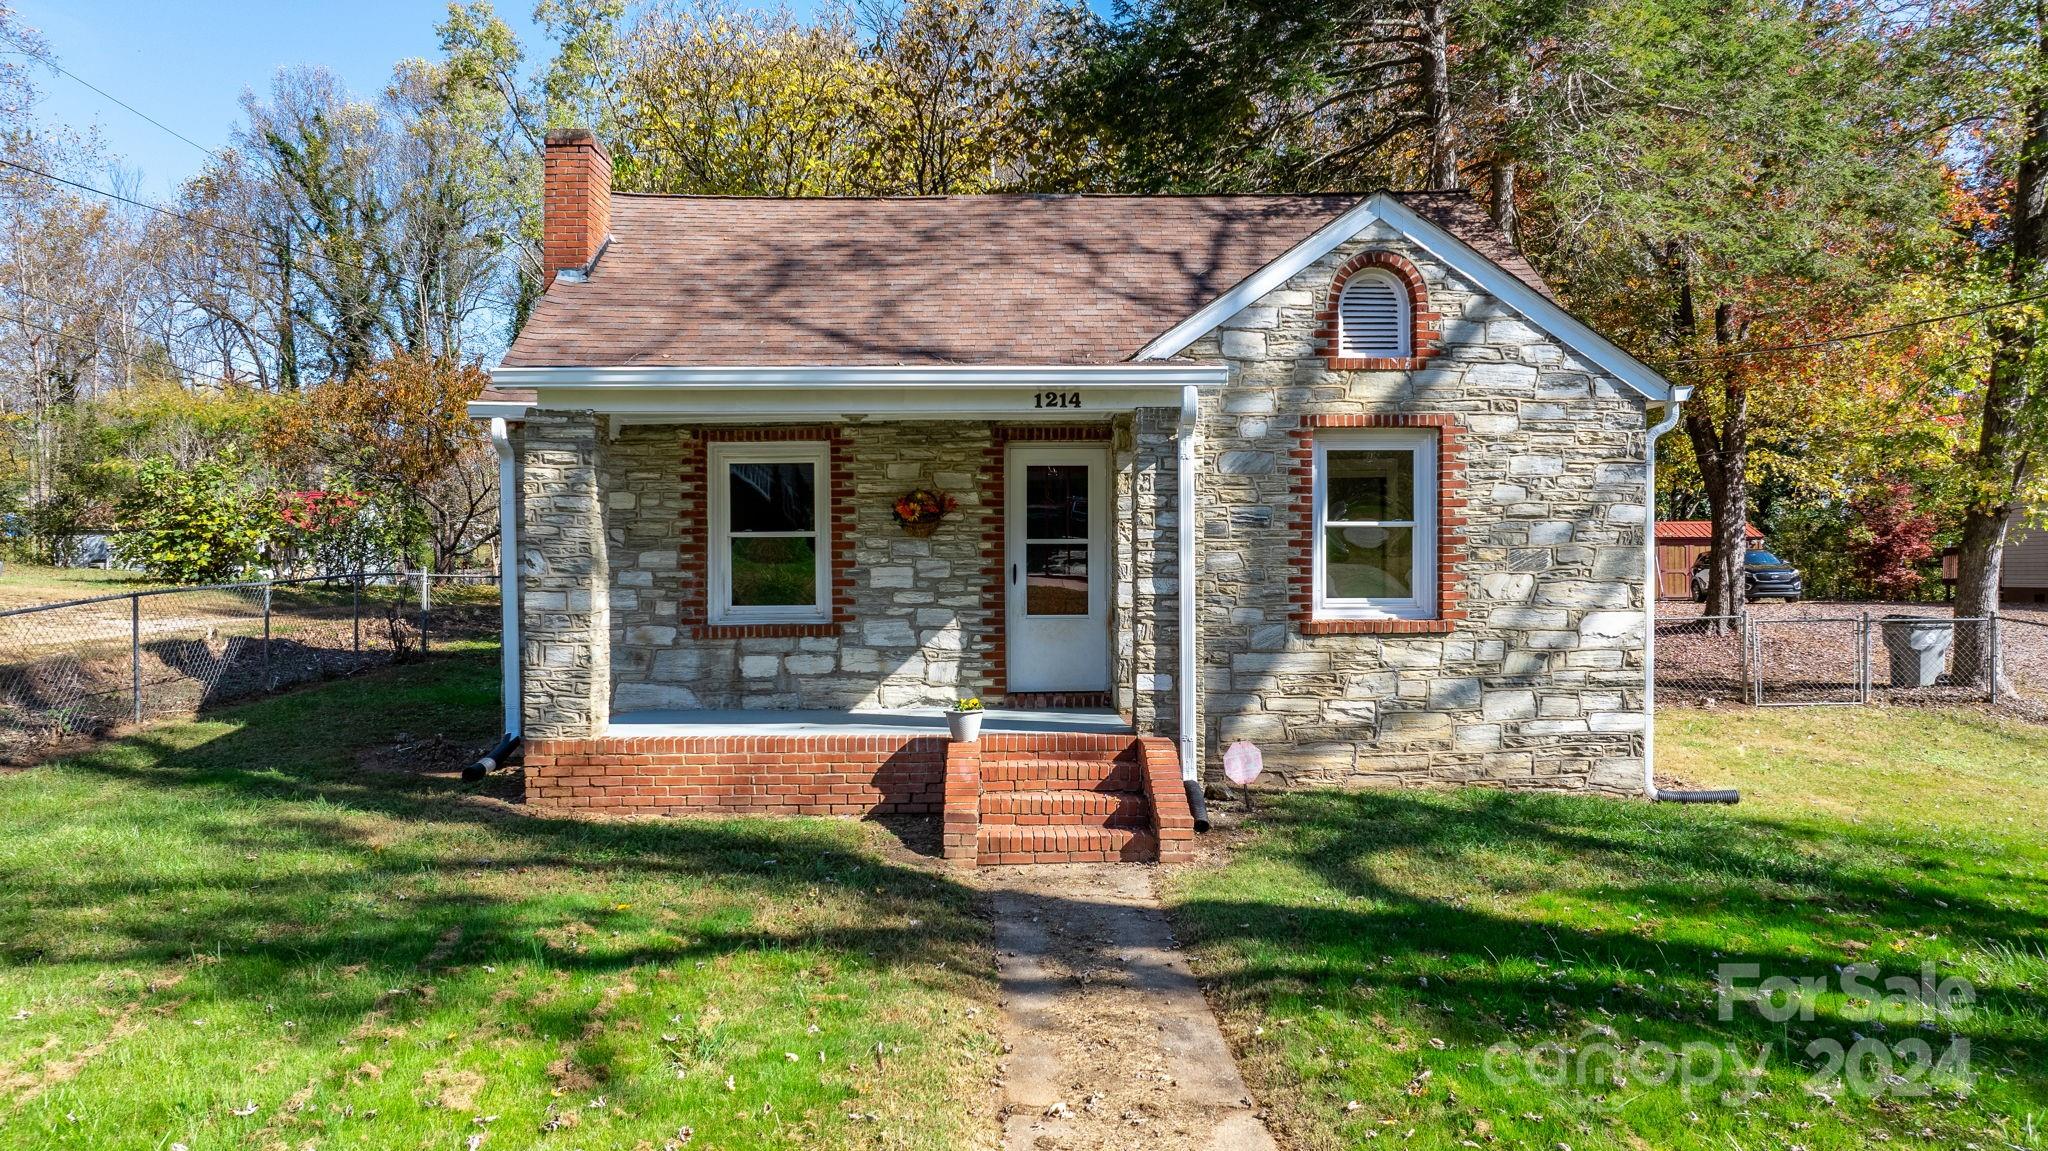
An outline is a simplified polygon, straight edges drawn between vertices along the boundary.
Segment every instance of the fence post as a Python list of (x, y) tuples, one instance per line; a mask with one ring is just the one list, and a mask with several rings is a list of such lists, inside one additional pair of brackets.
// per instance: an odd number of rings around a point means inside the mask
[(419, 622), (421, 655), (425, 656), (428, 651), (428, 628), (430, 604), (430, 574), (424, 566), (419, 573), (419, 605), (420, 611)]
[(131, 684), (134, 721), (139, 725), (143, 719), (143, 711), (140, 654), (140, 627), (139, 612), (140, 594), (131, 594)]
[(1993, 611), (1987, 614), (1986, 623), (1990, 648), (1989, 666), (1990, 678), (1988, 702), (1994, 706), (1998, 701), (1999, 681), (2002, 670), (2002, 637), (1999, 612)]
[(1859, 627), (1859, 703), (1866, 706), (1871, 702), (1873, 673), (1873, 665), (1871, 645), (1870, 614), (1867, 609), (1862, 612)]
[(261, 671), (263, 690), (268, 691), (272, 687), (271, 673), (272, 585), (267, 581), (262, 584), (262, 622), (263, 626)]
[(352, 579), (352, 608), (353, 654), (359, 657), (361, 653), (361, 619), (360, 610), (363, 579), (362, 574), (359, 570)]

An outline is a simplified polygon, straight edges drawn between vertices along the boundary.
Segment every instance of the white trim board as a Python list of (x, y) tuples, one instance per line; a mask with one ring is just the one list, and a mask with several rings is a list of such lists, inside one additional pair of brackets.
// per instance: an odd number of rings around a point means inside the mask
[(644, 389), (659, 388), (776, 387), (839, 390), (876, 387), (931, 388), (948, 389), (998, 385), (1015, 387), (1108, 386), (1178, 387), (1183, 384), (1222, 385), (1228, 380), (1225, 366), (1182, 363), (1119, 363), (1100, 365), (907, 365), (873, 366), (665, 366), (498, 367), (490, 374), (495, 385), (508, 388)]
[(837, 420), (846, 418), (1087, 420), (1140, 407), (1179, 407), (1184, 386), (1223, 386), (1229, 379), (1228, 365), (1175, 363), (1124, 364), (1079, 366), (933, 365), (830, 367), (800, 366), (734, 367), (599, 367), (499, 368), (492, 376), (498, 386), (533, 390), (532, 404), (475, 401), (468, 406), (472, 417), (523, 418), (531, 409), (590, 410), (604, 413), (696, 422)]
[(1162, 361), (1180, 353), (1197, 340), (1378, 221), (1389, 224), (1446, 265), (1581, 356), (1653, 402), (1684, 401), (1691, 389), (1673, 384), (1454, 235), (1382, 192), (1372, 195), (1151, 342), (1133, 358), (1138, 362)]

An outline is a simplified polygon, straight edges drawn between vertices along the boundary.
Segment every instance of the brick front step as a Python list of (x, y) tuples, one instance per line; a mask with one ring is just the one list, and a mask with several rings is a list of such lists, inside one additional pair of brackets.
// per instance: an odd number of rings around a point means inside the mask
[(1138, 791), (1049, 790), (1045, 791), (1002, 791), (985, 793), (982, 798), (981, 817), (983, 826), (1114, 826), (1144, 828), (1150, 825), (1150, 808), (1143, 794)]
[(1135, 791), (1141, 788), (1142, 768), (1137, 762), (1063, 759), (984, 761), (979, 771), (983, 791), (1091, 790), (1096, 791)]
[(980, 865), (1029, 864), (1076, 862), (1146, 862), (1158, 859), (1157, 840), (1150, 831), (1125, 828), (1056, 827), (994, 827), (983, 825), (976, 834), (976, 852)]

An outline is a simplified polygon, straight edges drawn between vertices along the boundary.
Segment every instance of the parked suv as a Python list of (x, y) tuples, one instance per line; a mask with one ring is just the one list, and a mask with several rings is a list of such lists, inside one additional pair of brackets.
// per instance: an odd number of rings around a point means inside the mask
[[(1798, 569), (1767, 551), (1752, 548), (1745, 553), (1745, 591), (1747, 600), (1779, 598), (1788, 603), (1799, 601), (1803, 593), (1803, 579)], [(1693, 597), (1696, 602), (1704, 602), (1707, 594), (1709, 555), (1702, 554), (1696, 562), (1691, 574)]]

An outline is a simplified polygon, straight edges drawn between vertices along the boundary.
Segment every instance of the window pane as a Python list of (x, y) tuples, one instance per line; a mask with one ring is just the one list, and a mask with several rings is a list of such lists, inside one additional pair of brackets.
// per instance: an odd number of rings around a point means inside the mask
[(1027, 544), (1026, 549), (1025, 578), (1026, 590), (1026, 614), (1034, 616), (1086, 616), (1090, 610), (1088, 550), (1085, 546), (1067, 545)]
[(1088, 534), (1088, 465), (1028, 465), (1026, 469), (1026, 533), (1028, 539), (1067, 539), (1086, 538)]
[(816, 604), (816, 546), (814, 537), (732, 537), (731, 542), (731, 597), (733, 606), (811, 606)]
[(1331, 450), (1326, 453), (1326, 521), (1387, 520), (1414, 520), (1414, 452), (1391, 450)]
[(1345, 527), (1325, 529), (1325, 599), (1412, 599), (1413, 528)]
[(751, 462), (730, 464), (729, 505), (731, 533), (814, 530), (814, 464), (807, 462)]

